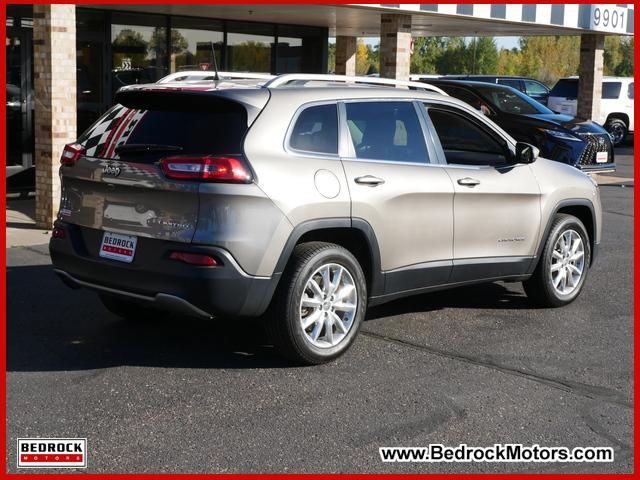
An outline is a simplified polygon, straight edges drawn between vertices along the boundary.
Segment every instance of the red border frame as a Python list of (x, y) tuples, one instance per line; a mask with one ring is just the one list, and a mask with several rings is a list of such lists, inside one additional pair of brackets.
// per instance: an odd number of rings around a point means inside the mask
[[(639, 451), (636, 441), (640, 427), (640, 415), (636, 407), (637, 401), (636, 389), (640, 380), (638, 342), (640, 334), (634, 311), (634, 440), (633, 444), (634, 458), (634, 473), (628, 474), (440, 474), (349, 474), (348, 477), (368, 479), (386, 479), (420, 477), (438, 479), (490, 477), (498, 477), (502, 479), (529, 479), (533, 476), (547, 478), (579, 479), (620, 478), (628, 479), (637, 478), (640, 464)], [(307, 0), (303, 1), (287, 0), (274, 1), (262, 0), (242, 0), (231, 2), (204, 0), (178, 0), (178, 2), (167, 0), (118, 0), (98, 1), (94, 0), (74, 1), (8, 0), (9, 4), (157, 4), (171, 4), (175, 3), (196, 4), (326, 4), (321, 0)], [(41, 475), (55, 475), (60, 478), (77, 478), (75, 474), (42, 473), (37, 474), (7, 473), (7, 448), (11, 443), (6, 441), (6, 348), (0, 358), (1, 381), (0, 386), (0, 404), (5, 412), (5, 416), (0, 425), (0, 442), (4, 447), (5, 454), (0, 456), (0, 476), (8, 478), (36, 478)], [(94, 478), (107, 479), (115, 477), (122, 478), (138, 478), (145, 479), (160, 478), (166, 475), (185, 478), (193, 476), (241, 479), (259, 477), (268, 480), (291, 477), (295, 474), (213, 474), (89, 474)], [(635, 281), (640, 273), (640, 262), (637, 258), (637, 246), (640, 241), (637, 221), (634, 216), (634, 310), (639, 307), (640, 289)], [(0, 344), (6, 347), (6, 284), (0, 293), (0, 304), (4, 328), (0, 328)], [(0, 185), (0, 202), (5, 209), (5, 214), (2, 218), (2, 225), (6, 231), (6, 170)], [(6, 152), (6, 114), (1, 114), (0, 119), (0, 148)], [(322, 478), (343, 478), (344, 474), (298, 474), (309, 479)], [(2, 72), (6, 72), (6, 49), (0, 49), (0, 67)], [(634, 189), (634, 211), (638, 212), (640, 205), (640, 194)], [(6, 3), (0, 1), (0, 18), (6, 19)], [(0, 89), (0, 104), (6, 103), (6, 89)], [(640, 178), (640, 167), (634, 170), (634, 186)], [(639, 65), (640, 51), (634, 50), (634, 65)], [(467, 0), (453, 1), (446, 0), (436, 3), (475, 3)], [(634, 26), (640, 17), (639, 9), (634, 7)], [(637, 109), (634, 113), (636, 124), (640, 118), (640, 113)], [(6, 251), (6, 233), (0, 242)], [(6, 255), (1, 260), (3, 268), (6, 272)], [(345, 0), (339, 0), (333, 4), (343, 4), (352, 3)], [(538, 4), (534, 1), (526, 0), (520, 3)], [(554, 0), (547, 3), (567, 3)], [(634, 152), (634, 161), (639, 158)], [(6, 29), (2, 35), (6, 40)], [(423, 3), (413, 1), (405, 3)], [(635, 7), (640, 3), (634, 1)], [(574, 3), (589, 3), (583, 1)], [(638, 86), (636, 93), (640, 90)]]

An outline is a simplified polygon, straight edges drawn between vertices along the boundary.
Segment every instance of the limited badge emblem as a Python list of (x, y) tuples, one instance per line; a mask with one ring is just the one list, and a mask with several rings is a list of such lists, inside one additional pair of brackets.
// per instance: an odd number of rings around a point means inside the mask
[(120, 167), (119, 167), (112, 165), (107, 165), (103, 167), (102, 171), (104, 176), (111, 176), (116, 177), (120, 175), (121, 171)]

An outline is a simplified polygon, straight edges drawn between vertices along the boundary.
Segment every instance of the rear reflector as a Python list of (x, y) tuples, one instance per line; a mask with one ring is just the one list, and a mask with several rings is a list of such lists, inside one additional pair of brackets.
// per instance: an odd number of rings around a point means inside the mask
[(68, 144), (64, 147), (60, 162), (63, 166), (71, 166), (75, 164), (80, 158), (84, 152), (84, 146), (77, 144)]
[(252, 175), (246, 164), (242, 158), (229, 156), (173, 156), (164, 158), (160, 162), (161, 168), (166, 177), (174, 179), (195, 180), (230, 183), (250, 183), (252, 180)]
[(52, 238), (59, 239), (64, 239), (66, 236), (64, 229), (63, 229), (59, 227), (54, 227), (52, 231)]
[(200, 266), (210, 266), (208, 267), (218, 266), (218, 262), (211, 256), (202, 254), (182, 252), (171, 252), (169, 259), (181, 261), (188, 264)]

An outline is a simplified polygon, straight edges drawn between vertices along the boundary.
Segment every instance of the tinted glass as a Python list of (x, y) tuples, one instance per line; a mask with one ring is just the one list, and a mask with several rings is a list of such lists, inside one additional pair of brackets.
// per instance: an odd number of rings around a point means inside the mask
[(577, 98), (578, 88), (578, 79), (560, 79), (555, 85), (550, 92), (550, 96), (555, 97), (559, 97), (573, 99)]
[(204, 20), (192, 18), (173, 18), (171, 34), (172, 47), (170, 69), (171, 73), (186, 70), (214, 70), (214, 51), (218, 69), (222, 71), (223, 44), (224, 38), (222, 22), (209, 19)]
[(472, 121), (460, 114), (445, 110), (429, 108), (428, 112), (438, 136), (448, 164), (483, 165), (495, 165), (505, 163), (506, 159), (504, 146), (492, 135)]
[(449, 86), (440, 84), (439, 87), (443, 89), (447, 93), (453, 97), (461, 100), (467, 103), (477, 110), (481, 109), (482, 100), (478, 96), (467, 90), (463, 88)]
[(498, 79), (497, 83), (521, 90), (521, 85), (519, 80), (513, 79)]
[(634, 99), (634, 82), (633, 82), (629, 84), (628, 89), (628, 98), (630, 99)]
[(163, 17), (146, 17), (124, 14), (114, 14), (111, 27), (112, 63), (112, 88), (114, 92), (124, 85), (148, 83), (153, 83), (167, 74), (167, 31)]
[(538, 82), (532, 81), (524, 81), (526, 93), (530, 95), (543, 95), (547, 94), (548, 90), (545, 86)]
[(290, 146), (295, 149), (312, 152), (331, 154), (338, 154), (338, 146), (337, 108), (336, 105), (320, 105), (305, 109), (297, 118), (290, 140)]
[(246, 72), (268, 73), (272, 71), (272, 58), (273, 54), (272, 47), (275, 43), (275, 33), (272, 25), (249, 24), (229, 22), (229, 31), (227, 35), (227, 67), (229, 71)]
[(360, 102), (346, 104), (347, 116), (347, 121), (357, 158), (406, 162), (415, 163), (428, 163), (428, 156), (423, 133), (416, 111), (412, 103), (404, 102)]
[(618, 99), (620, 95), (622, 85), (621, 82), (603, 82), (602, 87), (602, 99)]
[(475, 88), (480, 94), (485, 99), (496, 109), (504, 113), (515, 114), (551, 114), (553, 112), (538, 102), (524, 94), (514, 89), (503, 88), (487, 86), (479, 86)]
[[(138, 162), (154, 161), (161, 157), (169, 155), (202, 154), (238, 154), (242, 152), (242, 140), (247, 128), (247, 120), (246, 111), (240, 105), (231, 103), (214, 106), (209, 105), (200, 107), (187, 104), (179, 100), (167, 100), (162, 110), (153, 109), (139, 110), (116, 105), (106, 113), (77, 140), (85, 147), (88, 156), (127, 160)], [(114, 150), (117, 145), (149, 144), (179, 147), (176, 151), (145, 154), (138, 152), (118, 155)]]
[(297, 72), (320, 73), (324, 72), (322, 60), (324, 51), (326, 44), (326, 39), (323, 35), (323, 30), (310, 27), (303, 27), (285, 26), (279, 25), (278, 30), (277, 59), (276, 68), (276, 73), (280, 74), (285, 73)]

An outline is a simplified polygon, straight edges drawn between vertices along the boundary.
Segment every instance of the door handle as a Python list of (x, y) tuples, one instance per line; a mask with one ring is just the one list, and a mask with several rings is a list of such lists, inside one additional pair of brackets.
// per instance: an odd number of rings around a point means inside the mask
[(367, 175), (363, 176), (357, 177), (353, 180), (358, 184), (363, 185), (374, 187), (385, 183), (386, 182), (382, 179), (371, 175)]
[(457, 182), (459, 185), (471, 187), (475, 187), (475, 186), (480, 184), (480, 181), (476, 179), (468, 177), (458, 179)]

